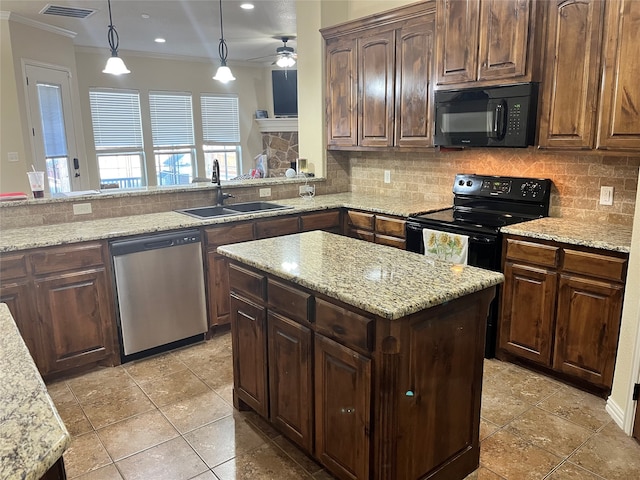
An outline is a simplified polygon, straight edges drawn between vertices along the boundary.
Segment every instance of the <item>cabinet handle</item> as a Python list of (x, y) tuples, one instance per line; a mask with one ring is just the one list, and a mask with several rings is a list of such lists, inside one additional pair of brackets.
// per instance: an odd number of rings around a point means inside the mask
[(345, 329), (342, 327), (338, 325), (333, 325), (332, 328), (333, 331), (338, 334), (342, 335), (345, 333)]
[(353, 407), (344, 407), (340, 409), (340, 413), (345, 414), (351, 414), (355, 413), (355, 408)]
[(237, 313), (242, 316), (246, 318), (251, 321), (255, 321), (256, 320), (255, 317), (252, 316), (247, 314), (240, 310), (238, 310)]

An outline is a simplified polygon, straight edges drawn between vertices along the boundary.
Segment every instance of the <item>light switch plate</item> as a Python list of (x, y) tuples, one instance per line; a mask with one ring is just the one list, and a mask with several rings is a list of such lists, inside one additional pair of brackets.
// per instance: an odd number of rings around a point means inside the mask
[(600, 199), (599, 203), (602, 205), (613, 205), (613, 199), (614, 187), (610, 186), (602, 186), (601, 188), (600, 195)]
[(73, 211), (74, 215), (91, 214), (92, 210), (91, 203), (80, 203), (78, 204), (73, 204)]
[(270, 197), (271, 195), (271, 188), (260, 188), (259, 191), (259, 196), (262, 197)]
[(390, 174), (390, 170), (384, 170), (384, 183), (391, 183)]
[(8, 152), (8, 161), (11, 162), (18, 162), (19, 160), (19, 156), (18, 152)]

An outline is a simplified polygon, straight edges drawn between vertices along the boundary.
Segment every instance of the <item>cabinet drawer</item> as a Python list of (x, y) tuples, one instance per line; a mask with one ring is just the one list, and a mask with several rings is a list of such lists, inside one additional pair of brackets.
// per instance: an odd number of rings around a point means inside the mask
[(559, 247), (512, 239), (507, 239), (507, 250), (506, 257), (510, 259), (524, 261), (546, 266), (553, 267), (557, 266), (557, 262)]
[(353, 211), (347, 211), (347, 221), (349, 225), (358, 228), (369, 230), (374, 230), (374, 223), (375, 215), (368, 213)]
[(375, 234), (371, 231), (361, 230), (350, 228), (348, 232), (348, 236), (362, 240), (370, 242), (374, 242), (374, 240)]
[(0, 257), (0, 280), (6, 280), (20, 278), (27, 275), (26, 256), (22, 253), (17, 255), (8, 255)]
[(256, 238), (260, 239), (296, 233), (299, 231), (298, 219), (297, 215), (292, 217), (287, 217), (270, 220), (265, 220), (256, 222)]
[(230, 290), (233, 292), (237, 292), (252, 299), (262, 302), (266, 299), (266, 277), (258, 273), (241, 267), (232, 263), (229, 266), (229, 278)]
[(405, 220), (396, 218), (377, 215), (375, 218), (375, 227), (376, 233), (392, 236), (396, 237), (405, 238)]
[(336, 210), (332, 211), (310, 214), (301, 216), (301, 231), (322, 230), (329, 229), (340, 226), (340, 212)]
[(216, 246), (240, 242), (249, 241), (254, 239), (253, 230), (253, 223), (240, 223), (216, 228), (210, 228), (205, 230), (206, 245), (216, 245)]
[(623, 282), (625, 278), (627, 260), (623, 258), (619, 258), (610, 256), (573, 250), (564, 249), (563, 271), (578, 273)]
[(362, 350), (372, 351), (374, 343), (374, 320), (363, 316), (333, 304), (320, 299), (316, 299), (315, 318), (317, 331), (350, 347), (356, 347)]
[(395, 247), (401, 249), (406, 249), (406, 242), (404, 238), (393, 237), (391, 236), (381, 235), (375, 234), (375, 243)]
[(268, 279), (268, 301), (270, 307), (290, 318), (305, 322), (310, 321), (310, 316), (313, 303), (313, 296), (298, 289), (272, 279)]
[(33, 272), (36, 275), (101, 265), (103, 264), (102, 249), (102, 245), (98, 243), (93, 243), (68, 247), (53, 248), (36, 252), (30, 255)]

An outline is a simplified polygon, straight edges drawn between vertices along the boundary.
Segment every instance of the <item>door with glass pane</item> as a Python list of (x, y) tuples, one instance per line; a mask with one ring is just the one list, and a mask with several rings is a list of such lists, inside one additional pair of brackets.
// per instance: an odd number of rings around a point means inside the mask
[(84, 189), (84, 177), (81, 173), (81, 166), (77, 155), (71, 99), (70, 74), (68, 71), (26, 64), (25, 69), (27, 81), (27, 95), (29, 107), (32, 149), (34, 153), (33, 167), (40, 171), (45, 171), (48, 179), (45, 187), (53, 194)]

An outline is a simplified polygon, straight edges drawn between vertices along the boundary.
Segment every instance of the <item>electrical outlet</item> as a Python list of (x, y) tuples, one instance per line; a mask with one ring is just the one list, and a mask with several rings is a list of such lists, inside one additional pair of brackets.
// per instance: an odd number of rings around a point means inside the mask
[(8, 161), (11, 162), (18, 162), (19, 160), (19, 156), (18, 152), (8, 152)]
[(262, 197), (270, 197), (271, 195), (271, 188), (260, 188), (259, 191), (259, 196)]
[(299, 186), (299, 194), (302, 195), (309, 193), (314, 192), (314, 187), (310, 185), (303, 185)]
[(78, 204), (73, 204), (73, 211), (74, 215), (92, 214), (92, 210), (91, 203), (80, 203)]
[(384, 170), (384, 183), (391, 183), (390, 172), (390, 170)]
[(601, 188), (600, 195), (600, 199), (599, 203), (602, 205), (613, 205), (613, 201), (614, 187), (610, 186), (602, 186)]

